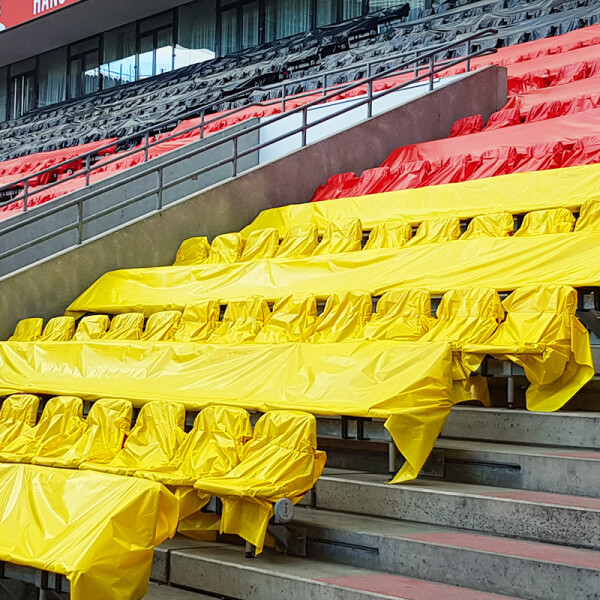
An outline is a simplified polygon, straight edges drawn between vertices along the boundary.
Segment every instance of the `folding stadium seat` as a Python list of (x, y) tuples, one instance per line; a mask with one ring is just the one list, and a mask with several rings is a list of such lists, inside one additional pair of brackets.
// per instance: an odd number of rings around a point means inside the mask
[(83, 403), (80, 398), (68, 396), (58, 396), (50, 399), (43, 411), (38, 424), (30, 429), (25, 431), (18, 437), (4, 447), (0, 455), (0, 462), (30, 462), (34, 456), (43, 456), (58, 446), (67, 443), (71, 444), (78, 440), (84, 430), (85, 422), (82, 417), (83, 413)]
[(110, 325), (110, 318), (106, 315), (91, 315), (82, 318), (79, 323), (73, 339), (75, 341), (83, 341), (101, 339), (106, 335)]
[(210, 254), (206, 264), (229, 263), (237, 262), (240, 258), (244, 245), (244, 241), (239, 233), (231, 233), (216, 236), (211, 245)]
[(362, 224), (358, 218), (344, 220), (338, 224), (333, 222), (328, 225), (324, 233), (322, 240), (313, 253), (313, 256), (317, 256), (329, 254), (356, 251), (361, 250), (362, 240)]
[(174, 266), (185, 266), (201, 264), (207, 261), (209, 256), (211, 247), (206, 237), (195, 237), (184, 240), (177, 253)]
[(397, 191), (422, 187), (426, 184), (431, 172), (431, 162), (421, 160), (395, 165), (391, 171), (388, 184), (384, 191)]
[(277, 251), (279, 243), (279, 232), (274, 228), (265, 228), (267, 229), (258, 230), (251, 232), (246, 240), (246, 244), (239, 260), (241, 262), (246, 262), (264, 259), (273, 258)]
[(416, 340), (422, 337), (436, 322), (431, 313), (430, 295), (428, 291), (416, 289), (399, 289), (385, 292), (378, 301), (376, 310), (371, 319), (365, 326), (363, 336), (367, 339), (390, 340)]
[(132, 410), (132, 403), (127, 400), (106, 398), (95, 401), (85, 421), (85, 428), (78, 439), (67, 438), (50, 450), (44, 451), (42, 456), (37, 456), (31, 459), (32, 464), (66, 468), (78, 468), (83, 462), (106, 463), (110, 462), (121, 449), (131, 426)]
[(141, 313), (124, 313), (114, 316), (111, 322), (110, 327), (103, 339), (108, 340), (138, 340), (142, 339), (143, 328), (144, 324), (144, 315)]
[(600, 232), (600, 202), (593, 200), (588, 200), (580, 207), (579, 217), (577, 220), (575, 227), (575, 232), (595, 233)]
[(278, 258), (299, 258), (311, 256), (318, 245), (318, 229), (316, 225), (311, 223), (306, 223), (294, 226), (288, 229), (281, 242), (275, 256)]
[(523, 220), (521, 227), (515, 232), (514, 237), (521, 237), (548, 234), (567, 233), (572, 232), (575, 223), (575, 219), (571, 211), (565, 208), (534, 211), (526, 214)]
[(220, 528), (222, 533), (236, 534), (255, 546), (258, 554), (262, 551), (268, 523), (273, 513), (273, 502), (286, 498), (295, 504), (312, 488), (320, 476), (325, 464), (326, 454), (317, 450), (316, 420), (313, 415), (300, 412), (275, 410), (268, 412), (260, 418), (255, 427), (253, 438), (243, 448), (241, 462), (225, 476), (201, 478), (196, 482), (195, 487), (201, 494), (214, 495), (224, 501)]
[(412, 227), (410, 223), (403, 221), (391, 221), (383, 223), (377, 224), (371, 231), (363, 250), (382, 249), (397, 249), (402, 247), (408, 242), (412, 235)]
[(180, 311), (172, 310), (170, 311), (161, 311), (153, 314), (148, 318), (144, 332), (142, 336), (142, 340), (147, 341), (174, 341), (175, 332), (179, 326), (182, 315)]
[(41, 336), (43, 327), (43, 318), (30, 318), (19, 321), (16, 326), (13, 334), (7, 341), (22, 342), (29, 342), (36, 341)]
[(50, 341), (54, 342), (59, 341), (68, 341), (72, 339), (75, 332), (75, 318), (68, 316), (52, 318), (46, 325), (42, 334), (38, 339), (38, 341)]
[(435, 243), (439, 243), (451, 241), (458, 239), (461, 234), (460, 219), (453, 217), (440, 217), (423, 221), (419, 226), (414, 237), (406, 243), (406, 247), (420, 245)]
[(183, 404), (166, 401), (154, 401), (146, 404), (141, 408), (136, 424), (127, 438), (123, 447), (110, 462), (105, 464), (89, 461), (82, 464), (80, 468), (93, 470), (122, 475), (133, 475), (136, 471), (168, 468), (172, 463), (178, 448), (185, 439), (185, 408)]
[(363, 172), (356, 183), (350, 191), (350, 195), (355, 197), (369, 194), (380, 193), (386, 190), (391, 182), (390, 168), (386, 166), (365, 170)]
[(198, 478), (224, 476), (240, 462), (244, 443), (253, 436), (249, 413), (241, 408), (222, 406), (211, 406), (202, 410), (197, 416), (192, 429), (177, 451), (172, 463), (177, 468), (167, 467), (162, 469), (137, 471), (134, 475), (174, 486), (193, 485)]
[(252, 297), (246, 300), (233, 301), (228, 304), (221, 323), (214, 331), (207, 341), (212, 344), (235, 344), (253, 341), (264, 325), (269, 319), (271, 315), (268, 304), (264, 298), (258, 297)]
[(39, 397), (29, 394), (15, 394), (5, 399), (0, 410), (0, 450), (4, 448), (9, 444), (34, 426), (36, 422), (39, 403)]
[(314, 333), (310, 339), (311, 342), (338, 342), (361, 337), (365, 325), (371, 317), (373, 305), (370, 293), (352, 292), (340, 294), (334, 294), (328, 298), (322, 314), (317, 318)]
[(453, 124), (450, 132), (449, 137), (455, 137), (475, 133), (481, 131), (483, 127), (483, 116), (479, 114), (463, 118), (456, 121)]
[(314, 333), (317, 316), (317, 307), (315, 295), (292, 295), (281, 299), (275, 303), (272, 314), (254, 340), (258, 343), (266, 343), (270, 344), (307, 341)]
[(178, 342), (199, 342), (206, 341), (219, 325), (220, 309), (220, 304), (216, 301), (206, 301), (187, 306), (182, 314), (180, 324), (175, 333), (174, 339)]
[(503, 109), (492, 114), (483, 130), (485, 131), (489, 131), (511, 126), (521, 124), (522, 118), (518, 108), (513, 108), (509, 109)]
[(497, 214), (480, 215), (473, 218), (469, 224), (465, 233), (461, 236), (460, 240), (471, 240), (483, 238), (498, 237), (506, 237), (511, 236), (514, 228), (514, 218), (512, 214), (508, 213), (495, 213)]

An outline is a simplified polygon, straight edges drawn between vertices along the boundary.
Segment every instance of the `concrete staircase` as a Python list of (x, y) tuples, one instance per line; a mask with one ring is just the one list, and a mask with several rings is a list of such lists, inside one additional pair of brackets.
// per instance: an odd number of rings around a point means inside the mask
[[(455, 409), (425, 471), (431, 473), (405, 485), (386, 485), (387, 441), (381, 422), (366, 423), (370, 441), (340, 440), (333, 435), (336, 420), (322, 420), (320, 446), (330, 451), (329, 467), (314, 489), (297, 509), (293, 526), (305, 529), (307, 536), (307, 558), (292, 557), (268, 551), (254, 559), (245, 559), (243, 547), (222, 543), (202, 543), (178, 537), (157, 549), (152, 577), (160, 583), (221, 597), (248, 600), (272, 600), (293, 597), (303, 600), (359, 600), (375, 598), (414, 600), (498, 600), (509, 597), (524, 600), (600, 600), (600, 413), (568, 412), (548, 414), (466, 407)], [(351, 467), (353, 461), (363, 470)]]

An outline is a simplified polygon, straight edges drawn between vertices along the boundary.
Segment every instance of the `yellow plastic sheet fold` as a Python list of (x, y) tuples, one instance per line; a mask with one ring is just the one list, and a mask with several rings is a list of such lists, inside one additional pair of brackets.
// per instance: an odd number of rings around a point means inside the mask
[(219, 235), (212, 241), (210, 253), (207, 261), (209, 264), (228, 263), (237, 262), (241, 255), (244, 245), (244, 240), (238, 232)]
[(302, 259), (261, 261), (239, 265), (220, 265), (191, 267), (124, 270), (107, 273), (71, 304), (68, 310), (78, 315), (85, 312), (114, 313), (142, 310), (150, 313), (165, 309), (183, 309), (188, 303), (212, 299), (224, 302), (254, 296), (275, 300), (291, 294), (315, 294), (318, 299), (325, 299), (332, 294), (350, 291), (363, 291), (375, 296), (398, 287), (420, 289), (439, 294), (458, 287), (489, 287), (501, 291), (513, 290), (517, 287), (552, 283), (580, 287), (600, 285), (600, 270), (596, 268), (600, 234), (583, 232), (516, 238), (485, 238), (428, 245), (397, 250), (374, 250)]
[(253, 438), (243, 447), (241, 462), (223, 477), (201, 477), (194, 486), (202, 493), (216, 495), (224, 501), (220, 527), (221, 533), (236, 534), (256, 546), (257, 554), (262, 552), (268, 523), (273, 514), (273, 503), (285, 497), (296, 504), (314, 485), (320, 476), (325, 465), (326, 454), (317, 450), (316, 420), (313, 415), (291, 411), (271, 411), (261, 417), (255, 427)]
[(267, 229), (255, 231), (249, 235), (245, 246), (240, 258), (240, 262), (244, 262), (263, 259), (273, 258), (278, 248), (280, 236), (278, 231), (272, 227)]
[(206, 237), (196, 237), (194, 238), (190, 238), (183, 241), (177, 253), (174, 265), (178, 266), (200, 264), (206, 262), (210, 253), (210, 245)]
[(37, 396), (29, 394), (15, 394), (5, 399), (0, 410), (0, 450), (26, 431), (30, 430), (36, 424), (39, 399)]
[(349, 292), (345, 294), (335, 294), (329, 297), (322, 313), (318, 318), (314, 329), (314, 333), (310, 339), (314, 342), (337, 342), (362, 337), (365, 325), (371, 317), (373, 305), (371, 297), (368, 293), (361, 293)]
[(512, 214), (504, 212), (503, 213), (484, 215), (478, 215), (471, 220), (465, 232), (461, 237), (462, 240), (469, 240), (478, 239), (484, 237), (507, 237), (512, 234), (514, 227), (514, 218)]
[(576, 232), (582, 231), (590, 233), (591, 232), (600, 232), (600, 201), (596, 200), (588, 200), (581, 206), (579, 215), (575, 227)]
[(69, 316), (64, 316), (62, 317), (56, 317), (51, 319), (46, 325), (42, 334), (39, 339), (41, 341), (68, 341), (72, 339), (75, 332), (75, 321), (73, 317)]
[(410, 239), (412, 235), (412, 226), (407, 222), (398, 221), (378, 224), (371, 230), (369, 237), (364, 247), (365, 250), (382, 249), (397, 249), (403, 247)]
[[(144, 316), (141, 312), (127, 312), (123, 314), (117, 314), (112, 320), (109, 330), (102, 339), (108, 340), (140, 340), (143, 334)], [(99, 312), (97, 311), (89, 311), (92, 312)]]
[(362, 241), (362, 225), (359, 219), (345, 219), (338, 223), (334, 222), (330, 223), (326, 228), (323, 234), (322, 240), (314, 251), (312, 256), (319, 256), (336, 253), (357, 251), (361, 249)]
[(478, 215), (505, 212), (521, 214), (536, 210), (565, 207), (575, 211), (587, 200), (600, 200), (600, 164), (589, 165), (533, 172), (513, 174), (463, 182), (376, 194), (359, 197), (293, 205), (265, 210), (248, 226), (241, 233), (246, 238), (251, 231), (268, 227), (275, 227), (282, 233), (301, 223), (314, 223), (322, 234), (330, 222), (338, 222), (352, 217), (360, 219), (365, 230), (370, 230), (378, 224), (393, 220), (404, 220), (418, 226), (423, 220), (438, 217), (457, 217), (461, 219), (469, 219)]
[(100, 339), (105, 336), (110, 326), (110, 318), (106, 315), (91, 315), (82, 318), (78, 324), (75, 334), (73, 338), (76, 341), (83, 341), (87, 340)]
[(572, 231), (575, 224), (575, 220), (571, 211), (565, 208), (534, 211), (526, 214), (524, 218), (521, 227), (514, 233), (515, 237), (567, 233)]
[[(226, 345), (132, 342), (122, 343), (97, 341), (84, 343), (0, 343), (0, 393), (8, 394), (18, 390), (54, 393), (58, 390), (79, 395), (90, 400), (102, 397), (117, 397), (132, 400), (137, 406), (152, 400), (167, 400), (184, 404), (188, 410), (197, 410), (213, 405), (226, 405), (264, 412), (277, 409), (305, 411), (314, 414), (389, 418), (387, 425), (407, 462), (400, 474), (400, 481), (421, 468), (436, 440), (430, 434), (443, 426), (452, 406), (452, 352), (448, 343), (400, 343), (389, 341), (349, 341), (331, 344), (295, 343), (273, 345), (251, 344)], [(140, 439), (139, 447), (123, 465), (139, 464), (137, 471), (145, 467), (136, 459), (149, 450), (145, 439)], [(405, 436), (394, 432), (409, 428), (415, 426), (416, 435)], [(158, 464), (169, 464), (172, 458), (160, 452)], [(171, 421), (169, 431), (176, 427)]]
[(282, 240), (276, 253), (276, 257), (281, 258), (298, 258), (311, 256), (317, 247), (319, 242), (318, 235), (318, 229), (316, 225), (311, 223), (305, 224), (301, 224), (290, 227), (286, 232)]
[(222, 322), (216, 328), (208, 339), (209, 343), (226, 344), (233, 344), (253, 341), (262, 328), (264, 324), (269, 320), (271, 313), (267, 303), (263, 298), (257, 297), (250, 297), (246, 300), (236, 301), (229, 303), (224, 313)]
[(31, 465), (0, 465), (0, 560), (65, 575), (71, 581), (71, 600), (140, 600), (146, 594), (152, 562), (154, 547), (173, 535), (177, 524), (177, 501), (161, 484), (141, 479), (120, 477), (97, 473), (50, 468)]
[(194, 341), (206, 341), (219, 325), (220, 309), (220, 304), (215, 301), (207, 301), (189, 305), (185, 309), (182, 315), (179, 327), (175, 333), (175, 341), (183, 342)]
[(306, 296), (288, 296), (275, 303), (272, 313), (261, 330), (256, 337), (256, 343), (276, 344), (281, 343), (306, 341), (311, 337), (314, 331), (317, 318), (317, 310), (316, 299), (314, 295)]
[(24, 319), (18, 322), (13, 334), (9, 339), (9, 341), (17, 341), (22, 342), (35, 341), (41, 336), (43, 327), (43, 318), (30, 318), (28, 319)]
[(146, 341), (173, 341), (181, 320), (182, 313), (179, 311), (161, 311), (150, 316), (146, 324), (142, 339)]
[(453, 217), (444, 217), (425, 220), (420, 224), (416, 233), (407, 243), (407, 247), (428, 244), (448, 242), (459, 238), (461, 234), (461, 230), (460, 219)]

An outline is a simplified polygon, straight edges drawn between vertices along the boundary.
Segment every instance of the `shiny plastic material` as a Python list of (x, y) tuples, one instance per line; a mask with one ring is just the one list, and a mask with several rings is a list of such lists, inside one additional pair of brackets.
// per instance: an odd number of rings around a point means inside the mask
[(235, 344), (253, 341), (264, 325), (269, 320), (271, 313), (268, 304), (263, 298), (257, 297), (251, 297), (246, 300), (230, 302), (226, 309), (221, 323), (212, 334), (209, 339), (209, 343), (220, 344)]
[(246, 244), (239, 260), (241, 262), (246, 262), (255, 260), (273, 258), (278, 248), (280, 236), (278, 231), (274, 228), (269, 228), (252, 232), (248, 237)]
[(415, 235), (412, 239), (407, 242), (406, 246), (413, 246), (429, 244), (446, 242), (458, 239), (461, 233), (460, 220), (457, 218), (438, 218), (423, 221), (419, 226)]
[(139, 340), (142, 338), (144, 322), (144, 317), (143, 313), (133, 312), (132, 313), (118, 314), (113, 317), (109, 330), (103, 339), (110, 340)]
[(371, 317), (373, 304), (369, 293), (349, 292), (344, 294), (335, 294), (329, 297), (322, 313), (317, 320), (314, 333), (309, 340), (315, 342), (338, 342), (361, 337), (366, 323)]
[(182, 315), (180, 324), (175, 334), (175, 341), (181, 342), (196, 341), (194, 342), (206, 341), (219, 325), (220, 309), (220, 304), (215, 301), (207, 301), (188, 305), (185, 309)]
[(253, 439), (244, 446), (241, 463), (225, 476), (215, 478), (207, 477), (199, 479), (194, 486), (201, 492), (218, 496), (224, 501), (220, 532), (238, 535), (255, 546), (257, 554), (262, 552), (268, 523), (273, 513), (273, 503), (285, 497), (295, 504), (312, 488), (322, 473), (326, 459), (325, 453), (317, 450), (316, 423), (314, 416), (305, 413), (288, 411), (271, 411), (262, 416), (256, 424)]
[(563, 208), (558, 209), (535, 211), (526, 214), (524, 218), (521, 226), (514, 234), (515, 237), (521, 237), (548, 234), (568, 233), (572, 231), (575, 223), (574, 217), (570, 210)]
[(24, 342), (36, 341), (41, 336), (43, 328), (43, 318), (30, 318), (28, 319), (24, 319), (18, 322), (16, 326), (13, 334), (7, 341)]
[(49, 468), (32, 465), (0, 465), (0, 503), (2, 510), (0, 521), (0, 560), (65, 575), (71, 582), (71, 600), (139, 600), (146, 594), (155, 546), (175, 534), (178, 516), (176, 499), (164, 487), (156, 483), (134, 478), (115, 477), (98, 473)]
[(72, 339), (75, 332), (75, 319), (71, 316), (53, 317), (46, 325), (42, 334), (39, 339), (39, 341), (51, 342), (58, 341), (68, 341)]
[(85, 429), (79, 438), (74, 441), (68, 437), (51, 450), (45, 451), (43, 456), (32, 457), (31, 463), (46, 466), (68, 468), (78, 468), (83, 462), (106, 463), (110, 462), (123, 447), (126, 436), (130, 429), (133, 408), (131, 401), (116, 399), (100, 399), (94, 403), (85, 421)]
[(181, 403), (164, 401), (155, 401), (144, 405), (140, 412), (135, 426), (128, 437), (122, 450), (107, 464), (98, 463), (89, 461), (82, 464), (81, 468), (122, 475), (132, 475), (139, 470), (160, 470), (171, 465), (177, 450), (185, 438), (185, 408)]
[(152, 470), (139, 471), (134, 474), (138, 477), (143, 477), (171, 486), (192, 486), (198, 478), (207, 476), (216, 477), (225, 475), (240, 462), (244, 443), (253, 436), (249, 413), (242, 408), (222, 406), (211, 406), (202, 410), (195, 419), (194, 426), (177, 451), (172, 463), (176, 468), (169, 466)]
[(181, 320), (182, 314), (180, 311), (161, 311), (150, 316), (147, 322), (142, 338), (145, 341), (173, 341)]
[(107, 332), (110, 326), (110, 318), (106, 315), (90, 315), (81, 319), (77, 326), (77, 329), (73, 338), (74, 341), (81, 341), (99, 339), (103, 338)]
[(206, 237), (193, 237), (195, 238), (186, 239), (181, 245), (177, 253), (174, 266), (181, 266), (202, 264), (207, 261), (210, 253), (211, 247)]
[(284, 237), (276, 253), (276, 258), (299, 258), (311, 256), (318, 245), (318, 229), (316, 225), (312, 223), (305, 223), (292, 226), (288, 228)]
[(418, 340), (429, 330), (436, 321), (431, 314), (431, 307), (430, 294), (424, 290), (397, 289), (389, 291), (382, 295), (377, 304), (376, 312), (365, 326), (363, 335), (367, 339), (390, 340)]
[(393, 222), (378, 224), (371, 231), (369, 237), (364, 247), (364, 250), (381, 249), (395, 249), (403, 247), (410, 239), (412, 235), (412, 226), (407, 222), (397, 221), (399, 222)]
[(272, 314), (262, 329), (257, 335), (255, 341), (259, 343), (275, 344), (305, 341), (311, 337), (314, 331), (317, 318), (317, 308), (315, 295), (306, 296), (288, 296), (275, 303)]
[(239, 233), (230, 233), (217, 236), (212, 242), (209, 256), (207, 262), (209, 264), (232, 263), (239, 261), (244, 245), (244, 241)]
[(80, 398), (69, 396), (58, 396), (50, 399), (45, 407), (37, 425), (25, 431), (21, 435), (5, 446), (0, 455), (0, 462), (30, 462), (34, 456), (43, 456), (63, 444), (73, 444), (81, 435), (85, 427), (85, 422), (82, 417), (83, 413), (83, 403)]
[(508, 314), (494, 336), (481, 346), (465, 347), (465, 352), (495, 355), (510, 360), (524, 368), (526, 376), (531, 383), (526, 393), (528, 410), (553, 411), (560, 409), (586, 383), (593, 377), (595, 371), (593, 363), (588, 332), (576, 317), (577, 303), (577, 294), (574, 289), (564, 286), (544, 286), (519, 288), (502, 303)]
[(496, 213), (498, 214), (481, 215), (474, 217), (469, 224), (465, 233), (461, 236), (460, 240), (472, 240), (487, 237), (508, 237), (512, 234), (514, 227), (514, 219), (512, 214), (508, 213)]
[(360, 219), (345, 219), (339, 223), (330, 223), (325, 230), (321, 241), (313, 253), (313, 256), (319, 256), (329, 254), (357, 251), (361, 249), (362, 241), (362, 225)]
[(36, 423), (39, 400), (37, 396), (29, 394), (15, 394), (5, 399), (0, 410), (0, 449), (2, 449), (19, 436), (33, 427)]
[(588, 233), (600, 233), (600, 202), (596, 200), (587, 200), (581, 207), (579, 215), (575, 227), (575, 231), (578, 232), (582, 231)]

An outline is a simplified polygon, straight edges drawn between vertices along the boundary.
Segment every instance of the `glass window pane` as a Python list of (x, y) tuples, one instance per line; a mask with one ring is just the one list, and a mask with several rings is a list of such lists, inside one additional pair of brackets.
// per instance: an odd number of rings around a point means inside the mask
[(95, 36), (82, 41), (74, 43), (70, 45), (70, 52), (72, 56), (88, 52), (89, 51), (97, 50), (99, 47), (99, 36)]
[(99, 72), (100, 56), (98, 51), (84, 55), (83, 63), (84, 65), (83, 90), (84, 95), (100, 90), (100, 76)]
[(151, 17), (140, 22), (140, 33), (144, 33), (156, 30), (169, 25), (172, 25), (173, 21), (173, 13), (170, 11)]
[(337, 21), (337, 10), (338, 0), (326, 0), (322, 1), (317, 1), (317, 27), (328, 25), (333, 23)]
[(155, 74), (158, 74), (171, 71), (173, 70), (173, 32), (171, 28), (157, 32), (157, 39)]
[(282, 38), (309, 30), (310, 24), (310, 0), (267, 0), (265, 9), (266, 25), (266, 40), (269, 41)]
[(69, 98), (76, 98), (82, 95), (83, 67), (83, 58), (71, 59), (69, 67)]
[(38, 99), (38, 107), (43, 107), (66, 100), (67, 66), (67, 48), (63, 47), (54, 51), (42, 54), (39, 59), (39, 63), (38, 80), (39, 84)]
[(226, 11), (222, 12), (221, 21), (221, 54), (224, 55), (238, 51), (237, 36), (237, 9), (231, 9)]
[(138, 59), (138, 78), (141, 79), (153, 76), (154, 72), (154, 35), (143, 36), (140, 40), (140, 53)]
[(179, 22), (178, 43), (175, 50), (175, 69), (215, 58), (216, 0), (198, 0), (179, 8)]
[(7, 108), (8, 89), (7, 78), (8, 74), (8, 70), (5, 66), (0, 69), (0, 122), (7, 120), (8, 117), (6, 108)]
[(103, 86), (105, 89), (114, 87), (118, 85), (135, 81), (136, 30), (135, 23), (130, 25), (109, 31), (104, 34), (104, 61), (100, 69), (101, 75), (103, 79)]
[(259, 2), (255, 1), (243, 6), (242, 13), (242, 48), (248, 48), (257, 45), (259, 42)]
[[(357, 17), (362, 15), (362, 0), (343, 0), (343, 13), (342, 17), (344, 20)], [(393, 2), (397, 4), (397, 0)]]

